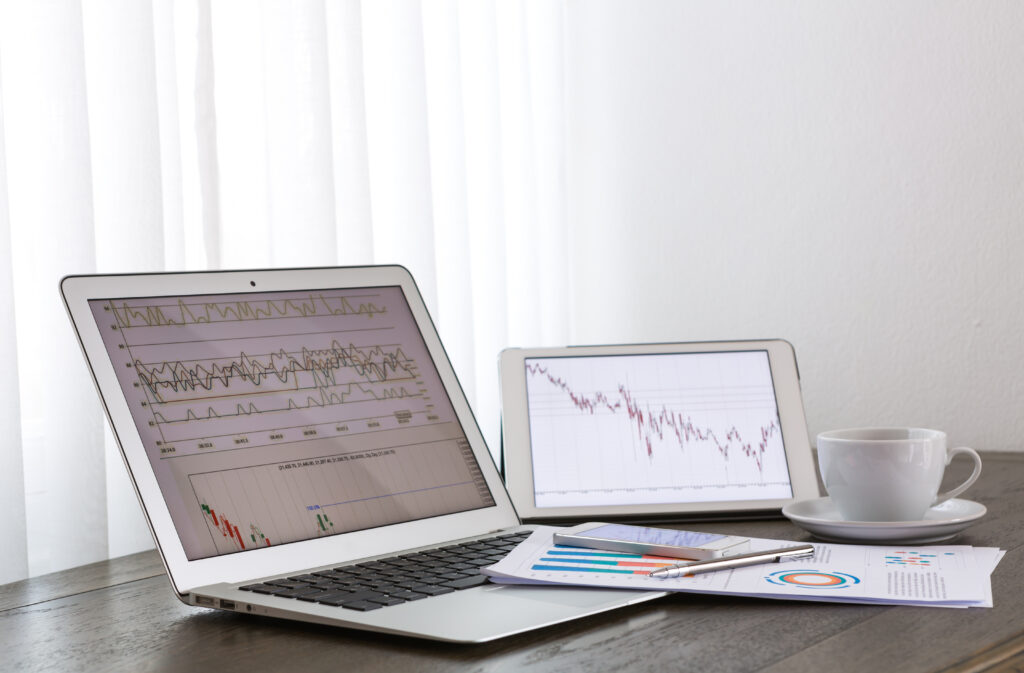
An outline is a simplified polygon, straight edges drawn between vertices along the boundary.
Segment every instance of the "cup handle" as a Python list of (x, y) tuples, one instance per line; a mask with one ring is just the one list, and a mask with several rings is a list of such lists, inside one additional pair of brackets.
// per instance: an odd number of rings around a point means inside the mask
[(967, 447), (958, 447), (950, 450), (947, 454), (946, 465), (949, 465), (952, 460), (956, 455), (961, 453), (969, 455), (974, 459), (975, 465), (972, 474), (960, 485), (944, 493), (939, 494), (931, 505), (933, 506), (942, 503), (962, 493), (975, 482), (981, 473), (982, 463), (980, 456), (975, 450)]

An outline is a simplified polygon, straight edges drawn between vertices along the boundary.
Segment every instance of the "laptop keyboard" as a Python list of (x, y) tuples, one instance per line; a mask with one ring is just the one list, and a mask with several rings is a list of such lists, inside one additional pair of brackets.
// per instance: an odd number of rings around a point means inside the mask
[(530, 531), (518, 532), (350, 565), (243, 586), (240, 590), (361, 611), (372, 610), (482, 585), (488, 582), (488, 578), (480, 572), (480, 568), (494, 564), (530, 535)]

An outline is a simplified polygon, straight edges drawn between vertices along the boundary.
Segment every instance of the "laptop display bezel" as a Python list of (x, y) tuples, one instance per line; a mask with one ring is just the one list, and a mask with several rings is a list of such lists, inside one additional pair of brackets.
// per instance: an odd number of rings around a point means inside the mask
[[(222, 582), (237, 582), (353, 560), (486, 533), (516, 525), (518, 519), (472, 411), (411, 274), (401, 266), (378, 266), (140, 274), (69, 276), (61, 280), (61, 292), (110, 423), (157, 546), (176, 592), (183, 596), (196, 587)], [(174, 296), (326, 289), (344, 289), (385, 286), (400, 286), (493, 497), (495, 506), (382, 527), (190, 561), (181, 543), (89, 305), (90, 298)]]

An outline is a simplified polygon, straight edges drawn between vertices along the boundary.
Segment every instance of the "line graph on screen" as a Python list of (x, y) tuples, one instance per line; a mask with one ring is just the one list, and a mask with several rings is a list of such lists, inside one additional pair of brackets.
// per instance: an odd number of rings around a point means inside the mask
[(185, 362), (145, 362), (135, 358), (135, 368), (154, 408), (153, 417), (166, 442), (237, 433), (233, 419), (245, 417), (246, 431), (269, 430), (282, 425), (281, 417), (303, 412), (302, 424), (335, 418), (335, 412), (327, 407), (356, 404), (368, 401), (415, 401), (422, 396), (414, 385), (417, 377), (415, 363), (403, 353), (400, 345), (388, 344), (359, 348), (353, 344), (343, 347), (333, 340), (327, 349), (311, 349), (305, 346), (292, 353), (282, 348), (270, 353), (251, 355), (241, 351), (237, 356)]
[(405, 334), (389, 317), (386, 298), (376, 294), (336, 294), (317, 292), (266, 299), (233, 299), (111, 300), (103, 308), (113, 330), (119, 331), (125, 367), (132, 373), (137, 417), (143, 416), (161, 456), (174, 457), (198, 451), (257, 447), (269, 444), (369, 432), (443, 422), (432, 401), (433, 387), (422, 380), (415, 357), (410, 356)]
[(670, 410), (666, 404), (644, 406), (630, 389), (620, 383), (617, 387), (617, 399), (601, 391), (588, 396), (574, 392), (566, 382), (552, 374), (542, 364), (527, 365), (527, 370), (531, 375), (545, 377), (549, 383), (565, 392), (577, 410), (592, 415), (598, 412), (624, 413), (635, 428), (637, 435), (645, 447), (647, 456), (653, 459), (653, 441), (665, 442), (667, 433), (673, 435), (680, 448), (699, 442), (713, 446), (723, 458), (728, 459), (731, 452), (738, 451), (754, 461), (759, 471), (763, 472), (763, 458), (770, 440), (779, 430), (776, 418), (772, 418), (760, 427), (760, 436), (755, 447), (753, 442), (745, 441), (735, 426), (720, 429), (717, 434), (712, 426), (699, 427), (689, 415), (684, 416), (684, 412)]
[(283, 319), (292, 317), (361, 315), (372, 317), (386, 312), (386, 308), (373, 301), (374, 295), (337, 296), (321, 293), (310, 293), (284, 299), (216, 301), (202, 301), (196, 302), (179, 299), (171, 303), (154, 303), (146, 305), (130, 304), (126, 301), (112, 302), (109, 307), (120, 328), (154, 327), (222, 322), (238, 322), (260, 320)]
[[(670, 502), (763, 497), (789, 497), (790, 491), (780, 424), (767, 357), (763, 352), (674, 354), (533, 359), (525, 364), (537, 506)], [(751, 495), (753, 491), (782, 495)]]

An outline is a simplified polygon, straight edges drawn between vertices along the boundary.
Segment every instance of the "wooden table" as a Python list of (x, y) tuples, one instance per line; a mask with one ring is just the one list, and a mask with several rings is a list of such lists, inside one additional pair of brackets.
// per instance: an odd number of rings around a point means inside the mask
[[(1024, 510), (1024, 455), (986, 454), (983, 476), (967, 495), (988, 506), (988, 516), (960, 536), (955, 543), (1000, 547), (1009, 551), (992, 576), (995, 608), (953, 609), (844, 605), (689, 595), (684, 594), (477, 646), (450, 645), (187, 607), (175, 599), (155, 552), (145, 552), (0, 587), (0, 671), (86, 670), (250, 671), (379, 671), (383, 673), (414, 671), (696, 671), (863, 672), (964, 671), (1024, 671)], [(752, 536), (808, 540), (808, 535), (785, 520), (687, 525), (692, 528)], [(968, 461), (956, 461), (946, 481), (964, 477)]]

